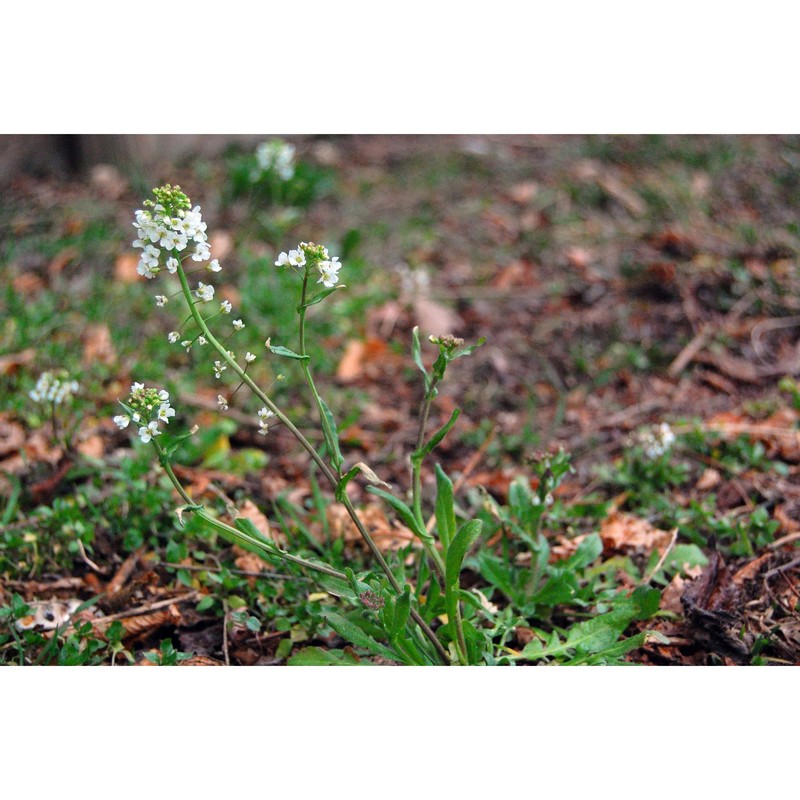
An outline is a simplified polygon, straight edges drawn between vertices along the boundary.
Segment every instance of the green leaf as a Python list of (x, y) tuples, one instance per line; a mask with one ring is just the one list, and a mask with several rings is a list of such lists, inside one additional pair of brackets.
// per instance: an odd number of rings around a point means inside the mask
[(477, 519), (466, 522), (461, 526), (449, 547), (446, 559), (446, 587), (457, 587), (462, 564), (466, 554), (481, 534), (483, 522)]
[(411, 455), (412, 462), (418, 463), (440, 443), (455, 423), (461, 411), (458, 407), (453, 412), (447, 423), (439, 429), (423, 447), (416, 451)]
[(283, 346), (278, 346), (268, 345), (268, 349), (273, 353), (280, 356), (304, 361), (310, 358), (308, 355), (301, 355)]
[(362, 662), (355, 653), (349, 650), (326, 650), (319, 647), (305, 647), (289, 658), (287, 665), (292, 666), (340, 666), (369, 665), (369, 662)]
[(573, 554), (567, 561), (568, 566), (573, 570), (578, 570), (583, 569), (595, 561), (601, 554), (603, 550), (603, 544), (601, 538), (596, 532), (586, 537), (578, 546)]
[(412, 331), (412, 356), (415, 363), (422, 373), (425, 379), (425, 386), (426, 392), (429, 390), (430, 378), (422, 360), (421, 353), (421, 348), (419, 336), (419, 327), (415, 326)]
[(456, 533), (456, 521), (455, 517), (453, 484), (440, 465), (436, 463), (435, 468), (437, 487), (437, 493), (435, 509), (436, 513), (436, 521), (438, 534), (446, 555), (450, 544)]
[(407, 527), (421, 540), (433, 543), (433, 538), (422, 525), (420, 526), (411, 509), (404, 503), (394, 496), (384, 491), (373, 486), (367, 486), (367, 491), (380, 497), (386, 501), (399, 515)]
[(334, 287), (323, 290), (311, 296), (304, 304), (298, 305), (297, 309), (299, 313), (303, 309), (315, 305), (319, 303), (331, 294), (337, 291), (337, 290), (346, 288), (346, 285), (341, 284)]
[(274, 550), (275, 546), (274, 542), (263, 534), (250, 519), (243, 517), (238, 517), (234, 519), (234, 526), (248, 536), (267, 545), (267, 547)]
[(327, 428), (330, 432), (330, 437), (326, 436), (326, 441), (331, 438), (330, 446), (334, 450), (330, 455), (337, 471), (340, 470), (344, 460), (341, 453), (338, 435), (338, 429), (332, 413), (326, 402), (320, 396), (319, 401), (327, 426)]
[(445, 578), (445, 600), (449, 624), (453, 638), (456, 639), (456, 628), (458, 613), (459, 579), (463, 561), (468, 551), (479, 537), (481, 533), (483, 524), (481, 520), (471, 520), (462, 525), (450, 544), (446, 555)]
[(406, 585), (402, 595), (398, 597), (395, 606), (393, 623), (390, 632), (390, 638), (393, 640), (401, 634), (409, 618), (411, 607), (411, 587)]
[(216, 598), (212, 595), (206, 595), (197, 603), (196, 607), (196, 611), (201, 612), (205, 611), (212, 607), (216, 603)]
[(450, 361), (456, 360), (458, 358), (472, 354), (476, 349), (484, 344), (486, 340), (486, 337), (481, 337), (475, 344), (467, 346), (450, 357)]
[(367, 650), (373, 654), (382, 656), (391, 660), (398, 660), (394, 652), (378, 642), (357, 626), (344, 617), (329, 611), (323, 618), (338, 635), (360, 648)]

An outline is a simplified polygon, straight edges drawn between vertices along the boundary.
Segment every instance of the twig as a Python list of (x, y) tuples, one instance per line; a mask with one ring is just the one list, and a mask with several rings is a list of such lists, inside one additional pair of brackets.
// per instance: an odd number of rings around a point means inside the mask
[(769, 578), (773, 576), (784, 572), (800, 564), (800, 558), (795, 558), (789, 562), (772, 569), (767, 572), (764, 577)]
[(796, 540), (800, 539), (800, 530), (790, 533), (776, 540), (768, 545), (768, 549), (776, 549), (784, 545)]
[(653, 578), (661, 568), (665, 562), (667, 557), (673, 548), (676, 542), (678, 534), (678, 528), (674, 528), (672, 532), (671, 540), (652, 571), (647, 578), (640, 585), (645, 586), (651, 582)]
[(83, 561), (92, 569), (96, 572), (102, 575), (108, 575), (108, 568), (104, 569), (100, 567), (91, 560), (86, 553), (82, 540), (80, 538), (76, 538), (77, 546)]
[(230, 660), (228, 644), (228, 636), (227, 629), (229, 617), (229, 609), (227, 600), (223, 599), (224, 614), (223, 625), (223, 638), (222, 647), (225, 664), (230, 667)]

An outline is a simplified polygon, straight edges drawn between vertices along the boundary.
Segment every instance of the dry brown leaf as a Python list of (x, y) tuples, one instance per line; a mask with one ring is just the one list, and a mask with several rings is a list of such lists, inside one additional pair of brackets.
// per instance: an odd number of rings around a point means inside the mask
[(351, 382), (357, 380), (363, 373), (364, 356), (366, 348), (365, 343), (359, 340), (350, 340), (345, 347), (344, 353), (337, 367), (336, 374), (337, 379), (343, 382)]
[(90, 458), (101, 459), (105, 452), (105, 443), (103, 437), (93, 434), (88, 437), (84, 440), (78, 443), (77, 448), (79, 453)]
[(25, 272), (18, 275), (13, 278), (12, 284), (16, 292), (26, 297), (32, 297), (45, 288), (45, 283), (40, 276), (29, 272)]
[(20, 367), (33, 361), (36, 355), (36, 351), (31, 347), (17, 353), (7, 354), (0, 357), (0, 375), (9, 375), (16, 371)]
[(209, 244), (214, 258), (221, 261), (227, 258), (233, 252), (234, 244), (233, 236), (227, 231), (223, 230), (219, 230), (210, 236)]
[(67, 265), (78, 257), (78, 251), (72, 247), (64, 249), (57, 254), (48, 265), (47, 270), (50, 277), (54, 277), (60, 274)]
[(5, 456), (12, 453), (18, 452), (24, 443), (25, 439), (25, 434), (22, 426), (15, 422), (12, 422), (0, 416), (0, 456)]
[(113, 345), (109, 326), (104, 323), (87, 325), (82, 337), (83, 349), (83, 366), (90, 366), (96, 363), (112, 365), (116, 362), (116, 353)]
[(540, 186), (534, 181), (525, 181), (511, 186), (508, 191), (508, 195), (513, 201), (522, 205), (526, 204), (532, 200), (537, 194)]
[(118, 256), (115, 262), (114, 269), (114, 275), (115, 279), (123, 283), (132, 283), (138, 281), (140, 277), (137, 271), (139, 257), (133, 253), (125, 253)]
[(719, 485), (722, 479), (721, 474), (716, 469), (710, 468), (706, 468), (697, 483), (695, 489), (702, 491), (707, 491), (712, 489)]
[(599, 533), (605, 548), (612, 550), (623, 551), (639, 550), (650, 551), (657, 548), (661, 553), (669, 544), (673, 535), (668, 531), (658, 529), (646, 520), (621, 512), (615, 511), (601, 522)]
[[(370, 504), (358, 510), (358, 515), (362, 523), (369, 532), (379, 550), (383, 552), (397, 550), (407, 546), (410, 542), (416, 546), (422, 546), (411, 531), (400, 523), (389, 521), (382, 507), (378, 504)], [(364, 544), (361, 535), (344, 507), (338, 504), (327, 506), (326, 513), (332, 538), (343, 538), (347, 544)]]
[(416, 298), (413, 304), (413, 311), (416, 322), (425, 338), (429, 334), (436, 335), (455, 334), (462, 328), (463, 323), (459, 315), (451, 309), (439, 303), (424, 297)]

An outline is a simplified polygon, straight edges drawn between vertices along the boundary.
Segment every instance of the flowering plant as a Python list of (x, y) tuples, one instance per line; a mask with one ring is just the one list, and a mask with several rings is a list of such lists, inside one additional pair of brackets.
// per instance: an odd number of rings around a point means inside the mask
[[(272, 419), (280, 421), (295, 437), (328, 482), (337, 501), (343, 505), (383, 574), (382, 578), (339, 570), (281, 549), (245, 519), (236, 519), (234, 527), (221, 521), (194, 502), (171, 468), (176, 446), (162, 447), (158, 438), (174, 414), (167, 391), (134, 383), (122, 413), (113, 419), (121, 429), (134, 423), (141, 441), (152, 446), (184, 504), (179, 513), (192, 512), (228, 539), (257, 550), (269, 558), (285, 559), (314, 573), (327, 591), (375, 611), (388, 645), (382, 644), (343, 617), (329, 613), (328, 622), (341, 636), (379, 655), (410, 664), (475, 663), (479, 657), (478, 636), (462, 622), (459, 578), (463, 559), (480, 534), (482, 522), (472, 519), (457, 529), (452, 482), (437, 465), (436, 537), (424, 517), (420, 474), (422, 462), (443, 439), (456, 422), (458, 409), (441, 429), (427, 440), (426, 428), (431, 405), (449, 362), (470, 353), (480, 344), (466, 347), (462, 340), (449, 335), (429, 337), (440, 351), (430, 371), (423, 364), (418, 330), (413, 331), (413, 358), (424, 376), (424, 392), (417, 445), (412, 455), (412, 505), (379, 487), (389, 488), (367, 465), (359, 462), (348, 469), (341, 451), (334, 415), (317, 389), (306, 349), (306, 316), (309, 309), (344, 287), (338, 280), (343, 264), (325, 246), (306, 241), (279, 255), (274, 265), (291, 270), (302, 282), (297, 310), (299, 351), (265, 342), (267, 354), (297, 360), (317, 410), (325, 450), (318, 450), (246, 370), (258, 356), (248, 351), (242, 358), (220, 341), (208, 323), (233, 311), (232, 302), (223, 298), (216, 309), (215, 290), (208, 276), (223, 270), (218, 260), (212, 258), (200, 207), (193, 205), (178, 186), (166, 185), (154, 190), (155, 200), (149, 200), (134, 214), (137, 237), (132, 245), (141, 251), (137, 272), (150, 281), (165, 273), (180, 286), (173, 294), (156, 295), (156, 304), (163, 307), (175, 296), (182, 297), (190, 313), (181, 327), (169, 333), (167, 339), (189, 351), (196, 346), (214, 350), (212, 373), (218, 381), (233, 375), (240, 382), (230, 397), (218, 394), (218, 408), (225, 412), (238, 390), (245, 385), (262, 406), (257, 413), (259, 433), (266, 436)], [(347, 495), (346, 486), (356, 475), (369, 481), (369, 489), (392, 507), (421, 542), (425, 556), (415, 585), (395, 575)], [(246, 327), (243, 318), (232, 321), (232, 335)], [(446, 617), (446, 623), (435, 632), (432, 621)], [(206, 281), (190, 281), (200, 271)], [(426, 581), (430, 588), (424, 595), (420, 587)]]

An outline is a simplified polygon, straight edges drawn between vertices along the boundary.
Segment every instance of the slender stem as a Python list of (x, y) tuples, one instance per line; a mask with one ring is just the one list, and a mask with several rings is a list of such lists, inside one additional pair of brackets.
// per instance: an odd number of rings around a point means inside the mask
[[(309, 364), (309, 359), (303, 357), (301, 364), (303, 374), (316, 403), (329, 457), (333, 461), (337, 450), (335, 446), (336, 432), (331, 429), (328, 417), (324, 412), (321, 397), (315, 385)], [(303, 274), (300, 305), (298, 310), (299, 320), (299, 354), (307, 357), (305, 339), (306, 302), (308, 287), (308, 274), (306, 270)], [(341, 464), (336, 463), (334, 467), (337, 478), (341, 478)]]
[[(415, 452), (420, 451), (423, 446), (427, 424), (433, 399), (436, 393), (436, 381), (435, 376), (423, 399), (420, 412), (420, 422)], [(414, 514), (419, 524), (424, 526), (425, 522), (422, 514), (421, 499), (421, 460), (412, 459), (412, 493)]]
[[(334, 489), (338, 486), (338, 479), (311, 444), (292, 422), (261, 390), (230, 355), (209, 330), (203, 318), (192, 299), (189, 285), (181, 264), (177, 270), (182, 287), (193, 318), (209, 342), (231, 368), (253, 392), (276, 416), (287, 428), (309, 454)], [(400, 594), (402, 590), (393, 573), (358, 516), (349, 499), (345, 496), (343, 504), (365, 542), (386, 576), (395, 592)], [(450, 662), (449, 656), (436, 635), (419, 614), (418, 610), (411, 608), (411, 616), (430, 641), (445, 664)]]

